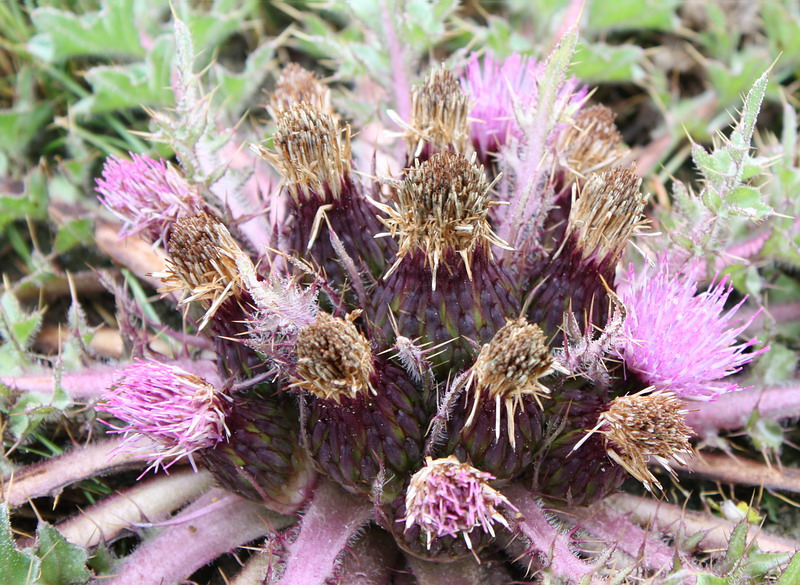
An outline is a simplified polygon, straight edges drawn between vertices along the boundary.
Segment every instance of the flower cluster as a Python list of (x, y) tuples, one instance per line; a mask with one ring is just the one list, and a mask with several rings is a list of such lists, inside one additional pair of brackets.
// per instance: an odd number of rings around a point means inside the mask
[[(742, 303), (727, 306), (733, 289), (724, 278), (704, 290), (687, 276), (667, 272), (665, 256), (656, 275), (629, 269), (628, 285), (615, 282), (618, 267), (644, 219), (645, 195), (608, 110), (584, 105), (586, 93), (575, 80), (563, 82), (547, 102), (548, 116), (524, 115), (537, 107), (539, 82), (549, 69), (519, 56), (503, 61), (473, 58), (462, 77), (438, 66), (412, 91), (410, 119), (403, 121), (404, 170), (397, 176), (377, 177), (356, 171), (350, 126), (332, 109), (327, 87), (295, 64), (285, 69), (268, 104), (276, 129), (269, 146), (251, 148), (282, 180), (282, 191), (273, 196), (287, 213), (270, 226), (279, 249), (253, 251), (237, 240), (238, 232), (169, 165), (134, 155), (132, 162), (112, 158), (98, 187), (105, 205), (124, 220), (123, 233), (139, 232), (166, 247), (165, 291), (181, 295), (187, 321), (212, 340), (223, 382), (214, 385), (163, 363), (139, 362), (126, 369), (101, 406), (113, 431), (127, 435), (125, 449), (144, 437), (152, 443), (151, 465), (169, 467), (172, 457), (197, 457), (225, 487), (282, 512), (306, 509), (297, 543), (344, 527), (326, 525), (322, 498), (350, 498), (354, 518), (371, 519), (393, 538), (398, 549), (415, 558), (447, 562), (505, 545), (525, 522), (509, 494), (534, 494), (549, 506), (589, 504), (615, 490), (629, 473), (651, 490), (662, 487), (648, 466), (651, 459), (666, 467), (691, 455), (685, 400), (710, 398), (739, 387), (726, 379), (758, 355), (756, 340), (738, 341), (747, 324), (732, 321)], [(285, 584), (300, 583), (312, 544), (297, 544), (286, 564)]]

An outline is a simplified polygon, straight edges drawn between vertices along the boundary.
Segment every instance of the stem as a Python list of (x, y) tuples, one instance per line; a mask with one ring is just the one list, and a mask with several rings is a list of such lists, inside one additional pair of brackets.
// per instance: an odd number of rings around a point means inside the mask
[(142, 522), (156, 522), (187, 503), (212, 487), (213, 479), (209, 471), (194, 472), (190, 470), (182, 470), (167, 476), (163, 475), (139, 483), (126, 491), (108, 496), (99, 503), (90, 507), (77, 516), (58, 525), (57, 529), (69, 542), (85, 548), (95, 546), (102, 542), (112, 542), (122, 531)]
[[(117, 380), (124, 364), (115, 366), (94, 366), (78, 372), (61, 373), (60, 385), (73, 402), (85, 400), (96, 400), (100, 398), (103, 392)], [(50, 394), (54, 392), (55, 378), (54, 373), (46, 373), (0, 378), (0, 383), (20, 392), (32, 392)], [(183, 359), (167, 361), (163, 363), (180, 367), (188, 372), (202, 377), (216, 387), (221, 387), (222, 381), (219, 376), (216, 364), (210, 360), (198, 360)]]
[[(411, 110), (411, 90), (406, 67), (406, 53), (403, 46), (398, 42), (393, 15), (387, 6), (386, 0), (380, 0), (381, 20), (391, 64), (393, 80), (392, 84), (395, 94), (397, 111), (401, 119), (409, 121)], [(395, 2), (395, 10), (398, 8)]]
[(4, 499), (11, 508), (25, 504), (28, 500), (39, 497), (53, 495), (69, 485), (96, 476), (131, 468), (143, 467), (149, 456), (144, 453), (133, 453), (119, 452), (111, 461), (111, 452), (122, 444), (123, 439), (119, 438), (75, 449), (70, 452), (27, 467), (3, 480), (7, 487), (0, 494), (0, 500)]
[(676, 551), (665, 544), (646, 531), (613, 508), (603, 502), (599, 502), (588, 509), (572, 510), (570, 512), (580, 515), (580, 528), (584, 529), (596, 537), (602, 542), (619, 550), (637, 560), (650, 570), (657, 571), (664, 570), (668, 572), (672, 565)]
[(384, 531), (375, 526), (370, 526), (348, 549), (343, 556), (341, 564), (336, 571), (336, 576), (332, 583), (338, 585), (390, 585), (394, 576), (398, 552), (392, 537)]
[(689, 405), (691, 411), (686, 416), (686, 421), (701, 438), (722, 431), (739, 429), (745, 426), (755, 411), (762, 418), (778, 420), (800, 416), (800, 385), (796, 384), (792, 386), (751, 389), (727, 393), (719, 397), (713, 402), (694, 402)]
[[(641, 497), (628, 494), (618, 494), (607, 497), (606, 502), (620, 513), (631, 518), (636, 523), (650, 527), (654, 530), (662, 530), (674, 534), (680, 533), (693, 535), (702, 532), (706, 535), (702, 541), (704, 552), (714, 552), (727, 549), (730, 535), (738, 523), (702, 513), (687, 510), (683, 507), (655, 500), (651, 497)], [(762, 531), (754, 530), (747, 541), (755, 541), (761, 551), (795, 553), (800, 547), (800, 543), (788, 539), (775, 536)]]
[(336, 561), (358, 529), (370, 520), (374, 509), (368, 500), (362, 500), (344, 492), (339, 486), (326, 480), (318, 488), (309, 507), (304, 516), (298, 537), (288, 548), (285, 572), (279, 583), (283, 585), (323, 585), (335, 569)]
[(545, 514), (543, 509), (529, 491), (520, 484), (513, 484), (504, 489), (504, 493), (521, 514), (520, 518), (515, 519), (518, 530), (530, 542), (524, 557), (544, 556), (556, 576), (566, 578), (578, 584), (589, 576), (592, 584), (598, 584), (605, 583), (601, 578), (591, 576), (595, 568), (578, 558), (573, 551), (573, 546), (568, 536), (562, 533), (552, 526)]
[[(273, 532), (293, 522), (291, 517), (279, 515), (256, 503), (251, 502), (220, 489), (212, 489), (175, 518), (172, 524), (144, 543), (132, 554), (127, 557), (118, 573), (104, 583), (111, 585), (158, 585), (181, 581), (219, 556), (257, 538)], [(193, 518), (180, 523), (181, 517)]]
[(774, 489), (800, 493), (800, 470), (787, 467), (769, 466), (758, 461), (721, 454), (703, 453), (688, 460), (686, 465), (675, 464), (674, 470), (685, 475), (691, 474), (712, 479), (722, 483), (742, 485), (762, 486), (769, 489)]

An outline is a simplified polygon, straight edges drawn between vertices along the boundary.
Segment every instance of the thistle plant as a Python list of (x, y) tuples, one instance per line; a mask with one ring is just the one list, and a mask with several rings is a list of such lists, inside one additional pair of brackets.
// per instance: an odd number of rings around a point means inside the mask
[[(546, 60), (473, 54), (459, 67), (431, 64), (404, 98), (407, 108), (388, 116), (396, 139), (364, 158), (357, 131), (336, 108), (325, 83), (295, 63), (283, 67), (267, 99), (270, 140), (249, 143), (253, 176), (221, 161), (226, 141), (215, 144), (218, 121), (190, 73), (192, 48), (178, 25), (178, 105), (173, 113), (154, 113), (154, 138), (165, 140), (178, 156), (177, 164), (136, 154), (108, 159), (96, 188), (103, 206), (119, 220), (119, 235), (140, 237), (163, 255), (164, 264), (148, 274), (183, 323), (181, 360), (155, 351), (110, 373), (96, 408), (113, 439), (104, 445), (105, 466), (133, 465), (166, 480), (186, 466), (214, 485), (175, 518), (116, 567), (112, 584), (177, 581), (225, 551), (268, 534), (257, 582), (299, 585), (354, 582), (372, 566), (376, 583), (415, 582), (428, 585), (509, 581), (540, 573), (568, 583), (606, 583), (615, 577), (614, 548), (631, 557), (648, 548), (631, 566), (645, 579), (692, 583), (707, 571), (688, 548), (671, 547), (608, 505), (628, 478), (658, 499), (666, 489), (662, 469), (673, 479), (692, 459), (696, 405), (742, 391), (746, 383), (733, 377), (769, 349), (748, 329), (758, 317), (723, 275), (710, 281), (665, 238), (648, 240), (648, 194), (608, 109), (590, 103), (589, 89), (566, 73), (578, 36), (569, 30)], [(174, 568), (152, 571), (188, 521), (201, 527), (201, 543), (175, 552)], [(587, 534), (605, 538), (610, 526), (622, 526), (606, 553), (580, 547)], [(180, 134), (190, 116), (196, 134)], [(156, 482), (155, 499), (167, 497)], [(172, 511), (166, 503), (154, 516)]]

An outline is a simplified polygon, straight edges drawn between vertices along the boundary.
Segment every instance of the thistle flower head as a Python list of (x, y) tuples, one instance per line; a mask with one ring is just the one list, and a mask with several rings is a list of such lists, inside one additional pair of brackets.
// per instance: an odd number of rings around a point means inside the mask
[(559, 136), (559, 143), (556, 150), (559, 154), (561, 164), (573, 177), (586, 178), (592, 173), (598, 172), (614, 166), (625, 154), (627, 150), (622, 141), (622, 137), (614, 123), (615, 115), (610, 109), (602, 105), (595, 105), (581, 110), (575, 115), (573, 120)]
[(428, 456), (425, 466), (412, 476), (406, 495), (405, 531), (416, 523), (426, 535), (428, 549), (433, 538), (462, 535), (470, 550), (473, 545), (468, 535), (479, 526), (484, 532), (494, 536), (493, 524), (497, 522), (508, 528), (508, 523), (498, 508), (502, 506), (511, 506), (507, 499), (488, 484), (495, 478), (491, 474), (480, 471), (452, 456), (433, 460)]
[(331, 114), (333, 113), (330, 101), (330, 90), (316, 78), (315, 74), (294, 63), (290, 63), (280, 71), (274, 90), (269, 97), (268, 111), (273, 119), (277, 120), (297, 104), (304, 101), (315, 111)]
[(318, 311), (317, 297), (319, 292), (313, 287), (304, 288), (291, 279), (273, 277), (265, 281), (257, 281), (252, 285), (248, 286), (256, 311), (254, 316), (248, 327), (256, 344), (262, 346), (272, 345), (279, 337), (287, 337), (290, 343), (301, 329), (310, 325), (316, 320)]
[(163, 272), (154, 274), (166, 283), (161, 292), (188, 291), (189, 296), (183, 299), (182, 304), (198, 300), (204, 304), (207, 310), (199, 328), (203, 328), (226, 299), (240, 295), (244, 291), (242, 273), (253, 272), (252, 261), (243, 251), (225, 226), (210, 215), (202, 214), (193, 217), (183, 218), (176, 222), (168, 243), (167, 269)]
[(443, 67), (432, 69), (423, 83), (413, 88), (411, 98), (411, 115), (410, 124), (411, 130), (407, 138), (408, 149), (412, 159), (419, 158), (426, 143), (433, 152), (445, 151), (466, 152), (468, 136), (468, 98), (451, 72)]
[(538, 325), (528, 323), (523, 319), (517, 319), (509, 322), (497, 331), (491, 342), (483, 346), (476, 360), (471, 373), (470, 382), (474, 382), (474, 402), (472, 411), (464, 426), (469, 427), (473, 420), (483, 393), (488, 391), (488, 396), (496, 402), (496, 415), (495, 436), (497, 441), (500, 433), (500, 424), (501, 402), (506, 406), (509, 439), (513, 449), (515, 441), (514, 422), (516, 410), (521, 406), (522, 397), (526, 395), (534, 397), (538, 402), (541, 396), (549, 395), (549, 389), (542, 385), (539, 379), (550, 372), (554, 362), (547, 345), (546, 337)]
[(689, 440), (693, 433), (690, 427), (685, 423), (684, 416), (688, 411), (681, 409), (686, 405), (673, 392), (662, 390), (653, 391), (652, 387), (639, 393), (615, 398), (608, 409), (599, 416), (598, 423), (593, 432), (599, 432), (604, 436), (609, 456), (643, 484), (649, 492), (654, 487), (661, 490), (662, 486), (648, 468), (648, 463), (652, 457), (673, 475), (669, 462), (673, 459), (685, 464), (683, 455), (691, 455), (692, 449)]
[(344, 395), (353, 398), (366, 394), (371, 390), (370, 378), (374, 369), (372, 352), (368, 341), (349, 320), (334, 317), (327, 313), (319, 312), (315, 322), (301, 330), (297, 338), (295, 350), (297, 359), (296, 372), (298, 380), (293, 384), (325, 400), (332, 400), (338, 403)]
[(351, 140), (349, 124), (340, 125), (338, 119), (309, 102), (298, 102), (277, 117), (277, 129), (273, 137), (275, 151), (270, 151), (261, 146), (254, 145), (254, 150), (263, 158), (272, 164), (282, 176), (290, 194), (298, 203), (310, 200), (315, 196), (321, 201), (331, 201), (341, 197), (343, 187), (350, 174), (351, 162)]
[(488, 253), (488, 243), (508, 247), (492, 230), (488, 217), (489, 208), (494, 204), (488, 197), (489, 186), (483, 170), (462, 155), (444, 152), (435, 154), (423, 163), (418, 162), (410, 168), (399, 192), (396, 207), (378, 205), (388, 216), (380, 220), (389, 228), (389, 235), (398, 237), (397, 260), (387, 274), (391, 274), (408, 254), (421, 250), (433, 274), (434, 290), (437, 270), (447, 251), (452, 251), (461, 254), (470, 277), (471, 256), (478, 244), (486, 244), (485, 248)]
[[(489, 53), (480, 60), (477, 54), (473, 54), (460, 83), (471, 101), (469, 113), (471, 142), (483, 161), (488, 153), (496, 153), (512, 139), (521, 139), (523, 132), (517, 119), (516, 109), (530, 111), (535, 108), (538, 98), (538, 88), (541, 66), (534, 60), (516, 53), (503, 60), (496, 59)], [(560, 98), (567, 99), (577, 107), (586, 95), (585, 89), (578, 91), (578, 81), (569, 79), (560, 90)]]
[(179, 459), (187, 456), (193, 465), (192, 455), (195, 451), (212, 447), (230, 435), (225, 420), (229, 399), (204, 379), (175, 366), (152, 361), (139, 360), (122, 370), (121, 377), (106, 393), (97, 408), (123, 422), (120, 426), (106, 421), (112, 432), (125, 434), (125, 439), (119, 450), (128, 451), (138, 450), (143, 439), (151, 439), (144, 448), (153, 449), (149, 456), (150, 468), (168, 468)]
[(574, 237), (584, 260), (594, 256), (598, 262), (609, 261), (613, 264), (619, 259), (635, 229), (642, 224), (646, 198), (640, 194), (641, 179), (636, 175), (634, 169), (630, 168), (618, 168), (592, 175), (583, 187), (580, 195), (574, 203), (570, 211), (565, 240)]
[(744, 353), (759, 342), (755, 337), (741, 343), (737, 341), (754, 317), (744, 323), (733, 320), (744, 299), (726, 311), (725, 306), (733, 289), (726, 276), (712, 285), (706, 291), (698, 293), (696, 283), (690, 275), (670, 274), (667, 257), (663, 255), (659, 260), (658, 273), (647, 275), (636, 285), (633, 265), (629, 269), (629, 285), (622, 290), (621, 297), (628, 311), (623, 330), (624, 340), (617, 350), (625, 365), (626, 370), (636, 374), (648, 385), (671, 390), (682, 398), (708, 400), (726, 392), (740, 389), (736, 383), (723, 381), (725, 377), (740, 371), (742, 367), (768, 348)]
[(181, 217), (196, 215), (204, 209), (202, 196), (194, 186), (190, 185), (175, 167), (162, 159), (155, 160), (145, 155), (131, 154), (132, 160), (128, 161), (112, 156), (107, 159), (101, 177), (97, 179), (97, 189), (102, 204), (124, 222), (119, 237), (141, 234), (153, 241), (166, 241), (172, 224)]

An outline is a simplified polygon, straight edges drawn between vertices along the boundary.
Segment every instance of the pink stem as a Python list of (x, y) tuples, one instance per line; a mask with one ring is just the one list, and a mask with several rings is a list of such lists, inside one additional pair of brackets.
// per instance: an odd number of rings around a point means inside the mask
[(688, 405), (689, 412), (686, 417), (686, 421), (701, 438), (719, 431), (732, 430), (743, 428), (753, 413), (757, 411), (761, 417), (776, 420), (800, 416), (800, 385), (795, 384), (791, 386), (750, 389), (724, 394), (712, 402), (693, 402)]
[[(650, 526), (656, 530), (663, 530), (673, 534), (681, 533), (690, 535), (705, 532), (705, 537), (701, 542), (704, 551), (713, 551), (724, 550), (728, 547), (730, 535), (738, 523), (703, 513), (688, 510), (684, 507), (659, 501), (648, 496), (642, 497), (625, 494), (618, 494), (607, 497), (606, 502), (620, 513), (640, 524)], [(800, 543), (784, 538), (771, 535), (754, 527), (749, 536), (748, 541), (755, 540), (762, 551), (794, 553), (799, 549)]]
[(577, 557), (574, 552), (570, 539), (551, 525), (546, 516), (543, 509), (537, 502), (534, 495), (520, 484), (513, 484), (504, 489), (504, 493), (512, 504), (517, 508), (521, 516), (516, 522), (519, 532), (531, 543), (525, 556), (542, 555), (548, 559), (549, 566), (557, 576), (563, 577), (578, 583), (589, 577), (589, 583), (594, 584), (605, 583), (601, 578), (591, 576), (595, 569)]
[(194, 472), (190, 469), (174, 472), (169, 475), (161, 475), (138, 483), (128, 490), (108, 496), (97, 504), (88, 508), (78, 515), (58, 525), (57, 529), (69, 542), (86, 548), (98, 545), (102, 542), (111, 542), (123, 531), (143, 522), (155, 522), (162, 519), (212, 487), (213, 479), (208, 471)]
[(392, 584), (398, 555), (397, 548), (391, 536), (376, 526), (371, 526), (345, 551), (341, 560), (341, 565), (337, 568), (335, 578), (331, 581), (332, 585), (387, 585)]
[(111, 452), (122, 444), (123, 439), (119, 438), (75, 449), (65, 454), (25, 468), (4, 478), (5, 489), (0, 492), (0, 500), (4, 499), (11, 508), (25, 504), (29, 499), (56, 494), (69, 485), (88, 478), (129, 468), (143, 467), (149, 455), (142, 453), (132, 453), (120, 452), (111, 460)]
[(318, 488), (308, 509), (304, 515), (298, 538), (289, 546), (284, 574), (279, 585), (323, 585), (334, 570), (337, 559), (359, 528), (369, 521), (373, 513), (373, 507), (368, 500), (355, 498), (330, 481), (324, 481)]
[(406, 67), (406, 52), (398, 40), (395, 28), (395, 23), (392, 12), (388, 9), (386, 0), (380, 0), (381, 17), (386, 44), (390, 59), (393, 77), (392, 86), (395, 92), (397, 112), (402, 120), (409, 120), (411, 109), (411, 90)]
[(134, 553), (127, 557), (119, 572), (113, 577), (103, 582), (109, 585), (158, 585), (181, 581), (222, 554), (229, 552), (242, 545), (284, 527), (292, 522), (292, 518), (275, 514), (257, 503), (251, 502), (220, 489), (215, 489), (208, 492), (174, 519), (179, 520), (185, 516), (193, 519), (167, 526), (153, 538), (144, 542)]
[(588, 509), (581, 519), (580, 526), (603, 542), (642, 562), (649, 569), (656, 571), (669, 570), (673, 562), (675, 553), (673, 549), (654, 537), (651, 532), (646, 531), (623, 515), (603, 502), (599, 502)]
[[(113, 366), (93, 366), (84, 370), (75, 372), (66, 372), (61, 375), (60, 385), (73, 401), (88, 400), (97, 400), (119, 377), (119, 373), (124, 364)], [(53, 372), (42, 374), (34, 374), (0, 378), (1, 383), (15, 390), (23, 392), (35, 392), (49, 394), (54, 391), (55, 377)], [(216, 364), (210, 360), (195, 360), (184, 359), (168, 361), (164, 363), (178, 366), (189, 372), (202, 377), (215, 386), (221, 386), (222, 382), (219, 377)]]

